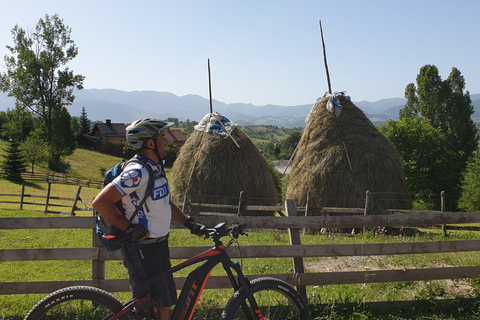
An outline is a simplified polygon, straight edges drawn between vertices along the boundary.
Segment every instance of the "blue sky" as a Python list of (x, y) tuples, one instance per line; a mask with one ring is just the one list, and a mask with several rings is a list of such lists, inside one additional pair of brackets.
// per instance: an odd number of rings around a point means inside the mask
[[(480, 93), (480, 0), (422, 0), (384, 1), (264, 0), (230, 1), (226, 0), (148, 1), (101, 0), (97, 1), (2, 0), (0, 16), (0, 57), (8, 53), (5, 46), (13, 44), (11, 30), (17, 24), (22, 28), (33, 30), (39, 18), (57, 13), (72, 30), (72, 37), (79, 49), (79, 56), (68, 65), (75, 72), (86, 76), (84, 88), (110, 88), (128, 91), (147, 90), (172, 92), (177, 95), (197, 94), (208, 99), (208, 58), (211, 65), (213, 99), (228, 103), (296, 105), (313, 103), (328, 90), (323, 61), (319, 24), (322, 19), (332, 91), (347, 91), (354, 101), (375, 101), (386, 98), (403, 97), (405, 86), (415, 80), (420, 68), (426, 64), (435, 64), (445, 80), (454, 66), (461, 71), (471, 94)], [(0, 71), (6, 70), (1, 58)]]

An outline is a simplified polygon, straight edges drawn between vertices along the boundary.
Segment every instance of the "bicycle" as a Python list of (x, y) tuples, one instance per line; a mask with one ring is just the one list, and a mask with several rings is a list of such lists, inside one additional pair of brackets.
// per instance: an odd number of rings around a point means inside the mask
[[(258, 278), (251, 281), (244, 276), (239, 263), (232, 261), (225, 250), (234, 243), (238, 243), (239, 235), (246, 235), (246, 224), (235, 224), (227, 228), (223, 222), (211, 229), (204, 229), (203, 234), (206, 238), (211, 238), (214, 242), (215, 246), (175, 266), (158, 276), (145, 281), (136, 280), (141, 285), (157, 280), (192, 265), (205, 261), (189, 274), (179, 296), (170, 318), (174, 320), (191, 319), (194, 311), (210, 272), (217, 264), (221, 263), (234, 290), (233, 294), (226, 304), (220, 315), (220, 320), (254, 319), (285, 320), (289, 319), (304, 320), (310, 320), (307, 305), (297, 291), (284, 281), (269, 277)], [(60, 289), (48, 295), (37, 303), (26, 316), (24, 320), (60, 319), (160, 319), (156, 302), (149, 296), (135, 298), (124, 304), (108, 292), (95, 287), (83, 286), (76, 286)], [(225, 246), (220, 239), (228, 235), (230, 239)], [(111, 241), (122, 241), (118, 237), (110, 236)]]

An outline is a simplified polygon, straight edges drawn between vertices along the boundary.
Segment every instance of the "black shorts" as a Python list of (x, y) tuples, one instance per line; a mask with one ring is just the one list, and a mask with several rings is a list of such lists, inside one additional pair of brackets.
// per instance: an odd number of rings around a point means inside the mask
[[(160, 274), (164, 271), (171, 268), (168, 243), (168, 238), (156, 243), (144, 245), (141, 249), (137, 249), (132, 246), (127, 246), (127, 248), (122, 250), (123, 263), (128, 270), (130, 282), (130, 286), (133, 297), (140, 297), (149, 294), (159, 302), (161, 306), (169, 307), (175, 304), (177, 300), (176, 288), (172, 275), (160, 280), (141, 287), (135, 284), (135, 277), (141, 280), (148, 279)], [(130, 264), (128, 260), (127, 253), (131, 260)]]

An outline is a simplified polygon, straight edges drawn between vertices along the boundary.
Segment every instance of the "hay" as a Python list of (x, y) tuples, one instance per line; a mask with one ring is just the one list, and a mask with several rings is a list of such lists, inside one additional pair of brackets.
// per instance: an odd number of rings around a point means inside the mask
[(373, 192), (370, 208), (374, 210), (391, 209), (410, 209), (410, 199), (408, 195), (401, 162), (399, 155), (385, 136), (379, 132), (360, 109), (344, 96), (339, 97), (342, 108), (341, 115), (337, 118), (326, 109), (327, 97), (316, 103), (311, 112), (297, 149), (297, 153), (292, 165), (289, 183), (286, 194), (286, 199), (295, 199), (299, 205), (305, 205), (307, 190), (310, 191), (309, 209), (313, 215), (320, 214), (318, 208), (326, 207), (364, 208), (365, 204), (365, 195), (367, 190)]
[(181, 150), (172, 168), (171, 189), (173, 200), (182, 203), (201, 139), (202, 145), (199, 157), (195, 165), (190, 183), (188, 197), (192, 202), (216, 204), (238, 205), (240, 193), (243, 190), (243, 197), (248, 205), (277, 205), (278, 195), (270, 169), (265, 159), (249, 138), (238, 126), (231, 134), (240, 147), (239, 149), (230, 137), (222, 137), (216, 134), (205, 133), (202, 141), (203, 132), (194, 130)]

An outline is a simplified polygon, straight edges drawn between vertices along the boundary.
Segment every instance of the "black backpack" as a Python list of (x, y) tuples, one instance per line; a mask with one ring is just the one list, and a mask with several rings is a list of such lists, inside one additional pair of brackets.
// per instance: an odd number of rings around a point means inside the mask
[[(131, 222), (137, 214), (153, 191), (155, 178), (150, 165), (140, 158), (133, 158), (128, 161), (123, 161), (117, 164), (106, 173), (104, 178), (103, 187), (107, 185), (123, 172), (124, 169), (128, 163), (135, 162), (139, 163), (148, 170), (148, 182), (146, 191), (144, 197), (134, 212), (129, 220)], [(94, 214), (96, 225), (96, 233), (104, 247), (110, 251), (115, 251), (121, 248), (116, 244), (103, 238), (104, 235), (117, 235), (123, 233), (107, 221), (94, 209)], [(121, 200), (114, 204), (122, 215), (125, 215)]]

